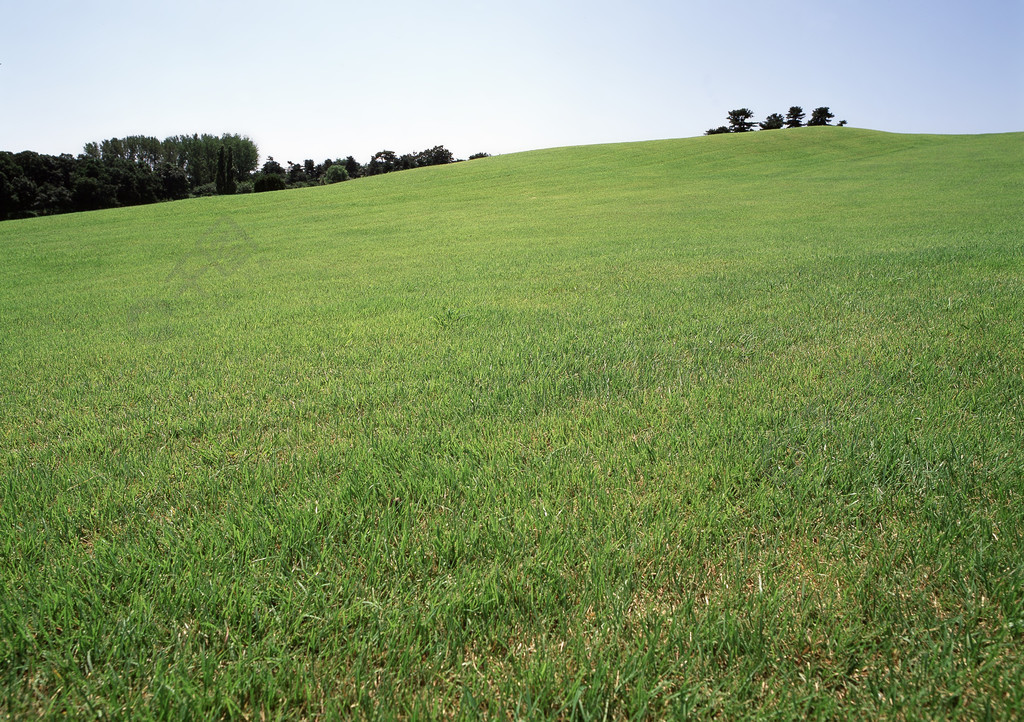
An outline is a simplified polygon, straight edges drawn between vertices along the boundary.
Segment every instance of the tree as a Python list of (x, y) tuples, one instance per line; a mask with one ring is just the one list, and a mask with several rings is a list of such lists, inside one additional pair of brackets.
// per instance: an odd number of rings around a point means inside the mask
[(409, 153), (399, 156), (397, 163), (395, 165), (394, 170), (406, 170), (420, 167), (420, 159), (418, 154)]
[(830, 112), (828, 107), (820, 107), (813, 110), (811, 118), (806, 125), (811, 126), (823, 126), (830, 125), (829, 121), (834, 118), (834, 114)]
[(229, 195), (234, 195), (237, 190), (237, 186), (236, 173), (234, 165), (233, 149), (228, 147), (225, 174), (224, 194)]
[(365, 174), (370, 176), (375, 175), (392, 172), (398, 169), (399, 162), (399, 158), (393, 151), (387, 150), (383, 150), (376, 153), (371, 159), (365, 169)]
[(782, 129), (784, 126), (784, 119), (782, 115), (777, 113), (773, 113), (766, 117), (765, 121), (759, 123), (759, 127), (763, 130), (767, 130)]
[(25, 175), (23, 169), (12, 152), (0, 152), (0, 220), (18, 217), (32, 200), (28, 198), (22, 198), (21, 191), (27, 188)]
[(180, 139), (180, 158), (183, 163), (183, 167), (193, 188), (216, 181), (217, 156), (222, 144), (218, 137), (207, 134), (194, 134), (190, 136), (185, 136)]
[(117, 206), (117, 188), (109, 182), (105, 166), (98, 158), (86, 155), (79, 155), (72, 184), (72, 200), (76, 210), (93, 210)]
[(261, 172), (264, 175), (277, 175), (283, 178), (286, 174), (285, 170), (279, 163), (274, 160), (273, 156), (269, 156), (262, 167)]
[(705, 133), (705, 135), (728, 134), (730, 131), (729, 127), (725, 126), (718, 126), (720, 127), (708, 129)]
[(797, 128), (802, 127), (805, 114), (801, 106), (792, 106), (787, 113), (785, 127), (788, 128)]
[(343, 161), (338, 161), (343, 163), (350, 178), (357, 178), (363, 175), (363, 166), (350, 155)]
[(108, 183), (113, 186), (116, 199), (115, 206), (131, 206), (152, 203), (159, 199), (160, 190), (162, 186), (147, 165), (116, 156), (102, 160), (103, 170), (100, 178), (105, 178)]
[(256, 144), (248, 137), (235, 134), (223, 134), (220, 139), (233, 156), (236, 179), (240, 181), (248, 179), (258, 168), (259, 150)]
[(443, 146), (437, 146), (420, 152), (416, 155), (419, 167), (447, 164), (454, 162), (454, 154)]
[(218, 155), (217, 168), (215, 182), (216, 191), (218, 195), (222, 195), (226, 194), (226, 163), (224, 146), (222, 145), (219, 150)]
[(752, 119), (754, 115), (753, 111), (747, 108), (741, 108), (729, 111), (727, 118), (730, 126), (730, 131), (735, 133), (752, 131), (755, 128)]
[(116, 198), (110, 186), (102, 184), (98, 179), (90, 177), (83, 177), (76, 180), (72, 195), (72, 199), (76, 210), (93, 210), (110, 207), (116, 205)]
[(390, 151), (382, 151), (373, 155), (365, 167), (365, 174), (371, 176), (389, 172), (393, 170), (398, 161), (397, 155)]
[(480, 159), (490, 157), (490, 154), (485, 152), (479, 152), (481, 153), (476, 153), (469, 156), (468, 160)]
[(327, 169), (324, 175), (324, 182), (327, 184), (331, 184), (348, 180), (349, 178), (348, 174), (344, 166), (340, 164), (331, 164)]
[(158, 167), (156, 174), (161, 186), (161, 194), (164, 199), (171, 200), (180, 200), (188, 197), (189, 193), (189, 185), (187, 176), (183, 170), (175, 165), (170, 163), (164, 162)]
[(129, 136), (118, 142), (120, 157), (126, 160), (146, 165), (150, 170), (155, 170), (161, 161), (162, 155), (161, 142), (154, 137), (146, 136)]
[(74, 206), (71, 192), (67, 187), (50, 184), (46, 184), (38, 188), (34, 210), (40, 214), (58, 214), (72, 211)]
[(100, 142), (100, 154), (102, 159), (117, 158), (122, 158), (126, 157), (124, 146), (121, 140), (116, 137)]
[(307, 182), (308, 178), (304, 170), (304, 166), (288, 161), (287, 178), (287, 183), (290, 185), (299, 185)]

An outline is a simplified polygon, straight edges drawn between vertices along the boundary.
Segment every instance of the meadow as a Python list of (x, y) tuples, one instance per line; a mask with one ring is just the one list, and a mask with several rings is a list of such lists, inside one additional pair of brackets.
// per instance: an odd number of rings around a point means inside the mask
[(409, 171), (322, 187), (3, 222), (0, 231), (0, 716), (133, 719), (310, 718), (1020, 718), (1024, 706), (1024, 134), (927, 137), (828, 127), (537, 151)]

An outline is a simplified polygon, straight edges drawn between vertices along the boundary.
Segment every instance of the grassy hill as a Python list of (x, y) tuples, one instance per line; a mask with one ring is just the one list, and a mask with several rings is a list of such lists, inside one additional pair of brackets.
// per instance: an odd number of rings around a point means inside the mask
[(1024, 714), (1024, 172), (1024, 134), (961, 136), (894, 135), (846, 128), (809, 129), (536, 151), (280, 193), (207, 199), (0, 223), (0, 714), (176, 718), (318, 716), (711, 717), (1009, 717)]

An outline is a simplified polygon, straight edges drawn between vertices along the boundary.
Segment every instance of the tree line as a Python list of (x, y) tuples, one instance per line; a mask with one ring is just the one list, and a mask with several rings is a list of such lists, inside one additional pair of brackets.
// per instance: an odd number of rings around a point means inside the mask
[(0, 153), (0, 220), (151, 203), (200, 195), (217, 181), (218, 160), (225, 149), (231, 156), (235, 183), (243, 181), (254, 171), (259, 157), (258, 147), (251, 139), (236, 134), (210, 135), (195, 134), (169, 137), (162, 141), (149, 136), (133, 136), (86, 143), (81, 154), (46, 155), (30, 151)]
[[(741, 108), (729, 111), (727, 115), (728, 125), (719, 126), (706, 131), (704, 135), (711, 135), (728, 133), (749, 132), (759, 128), (763, 130), (771, 130), (787, 128), (796, 128), (804, 126), (804, 119), (806, 115), (802, 107), (798, 106), (792, 106), (784, 117), (781, 113), (772, 113), (759, 123), (754, 123), (754, 112), (748, 108)], [(831, 125), (831, 121), (835, 116), (830, 111), (830, 107), (822, 107), (814, 108), (810, 119), (806, 122), (806, 126), (822, 126)], [(846, 121), (842, 120), (836, 125), (841, 126), (846, 126)]]
[[(461, 162), (454, 154), (443, 146), (436, 146), (426, 150), (400, 155), (390, 150), (377, 151), (366, 164), (360, 164), (352, 155), (334, 160), (328, 158), (320, 164), (309, 158), (300, 164), (289, 161), (284, 167), (270, 155), (266, 161), (252, 179), (253, 190), (257, 192), (332, 183), (409, 169)], [(469, 156), (470, 160), (490, 156), (486, 152)]]
[[(28, 151), (14, 153), (0, 150), (0, 220), (136, 205), (193, 197), (267, 191), (329, 183), (413, 168), (457, 162), (453, 154), (442, 146), (400, 156), (389, 150), (379, 151), (364, 166), (351, 156), (317, 163), (310, 159), (282, 166), (271, 155), (260, 168), (258, 146), (246, 136), (226, 133), (222, 135), (199, 134), (172, 136), (162, 140), (148, 136), (133, 136), (86, 143), (81, 154), (46, 155)], [(488, 156), (480, 152), (469, 159)]]

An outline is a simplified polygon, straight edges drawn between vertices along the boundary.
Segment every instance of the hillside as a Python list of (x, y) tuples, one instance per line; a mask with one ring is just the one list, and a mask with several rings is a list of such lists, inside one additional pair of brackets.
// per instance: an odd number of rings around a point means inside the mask
[(391, 174), (323, 187), (4, 222), (0, 227), (0, 502), (0, 712), (15, 716), (131, 712), (137, 717), (379, 715), (657, 718), (688, 713), (734, 717), (1012, 717), (1024, 713), (1024, 336), (1024, 134), (927, 137), (828, 127), (537, 151)]

